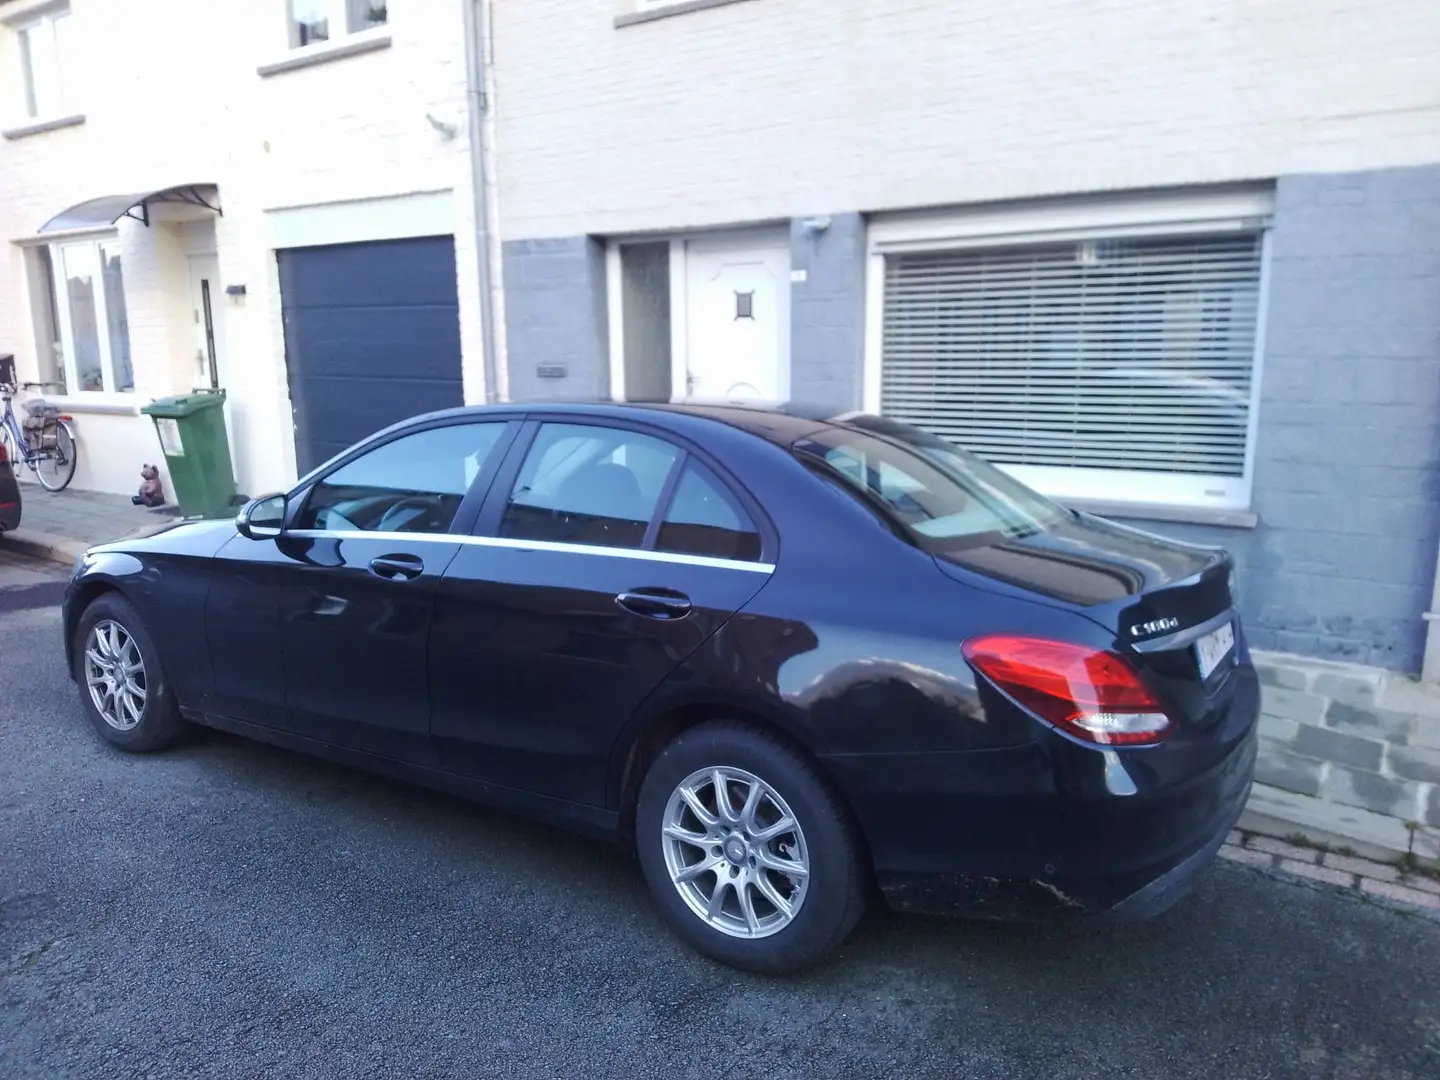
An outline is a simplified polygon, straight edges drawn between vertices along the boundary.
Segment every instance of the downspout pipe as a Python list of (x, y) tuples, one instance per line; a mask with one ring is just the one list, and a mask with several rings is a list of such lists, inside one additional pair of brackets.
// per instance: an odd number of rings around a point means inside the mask
[(497, 334), (494, 319), (491, 267), (491, 223), (489, 219), (489, 197), (484, 140), (484, 123), (486, 106), (485, 83), (485, 53), (481, 37), (487, 27), (481, 7), (490, 0), (461, 0), (464, 11), (464, 29), (466, 52), (467, 109), (474, 206), (474, 220), (482, 328), (483, 369), (486, 403), (499, 401)]

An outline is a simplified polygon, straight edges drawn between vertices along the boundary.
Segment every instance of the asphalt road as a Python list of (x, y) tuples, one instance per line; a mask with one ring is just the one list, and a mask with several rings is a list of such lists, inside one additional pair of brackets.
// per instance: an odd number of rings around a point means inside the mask
[(1215, 865), (1188, 899), (1161, 920), (1124, 928), (1013, 927), (872, 914), (832, 964), (795, 978), (771, 979), (738, 974), (686, 951), (657, 920), (634, 862), (610, 848), (413, 788), (213, 733), (165, 755), (132, 758), (109, 749), (89, 730), (62, 668), (54, 572), (21, 568), (0, 546), (0, 1078), (303, 1077), (813, 1078), (1440, 1077), (1440, 925), (1228, 864)]

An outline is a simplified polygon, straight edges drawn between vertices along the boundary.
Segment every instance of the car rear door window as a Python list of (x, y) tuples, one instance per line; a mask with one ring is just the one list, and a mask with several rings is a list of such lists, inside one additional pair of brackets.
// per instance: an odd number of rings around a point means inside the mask
[(720, 481), (704, 466), (692, 458), (687, 462), (657, 535), (656, 550), (744, 561), (758, 561), (761, 551), (761, 537), (758, 529)]
[(527, 454), (506, 505), (499, 534), (507, 538), (610, 547), (641, 548), (666, 483), (681, 453), (673, 444), (634, 431), (590, 425), (542, 424)]
[(337, 468), (314, 486), (298, 519), (296, 528), (340, 531), (443, 533), (448, 531), (465, 496), (499, 442), (506, 426), (503, 421), (454, 425), (415, 432), (390, 441)]

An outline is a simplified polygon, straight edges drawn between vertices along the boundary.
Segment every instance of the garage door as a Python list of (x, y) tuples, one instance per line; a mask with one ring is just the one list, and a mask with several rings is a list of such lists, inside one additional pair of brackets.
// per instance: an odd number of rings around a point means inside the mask
[(360, 439), (392, 423), (424, 412), (463, 404), (460, 339), (453, 239), (448, 236), (291, 249), (278, 251), (287, 369), (294, 412), (297, 461), (302, 474)]

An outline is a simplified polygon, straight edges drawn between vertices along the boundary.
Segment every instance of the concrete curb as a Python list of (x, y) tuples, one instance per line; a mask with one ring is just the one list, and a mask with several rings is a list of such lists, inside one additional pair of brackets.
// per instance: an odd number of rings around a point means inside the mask
[(18, 552), (70, 568), (90, 545), (72, 538), (23, 529), (13, 532), (8, 532), (0, 536), (0, 551), (9, 550)]

